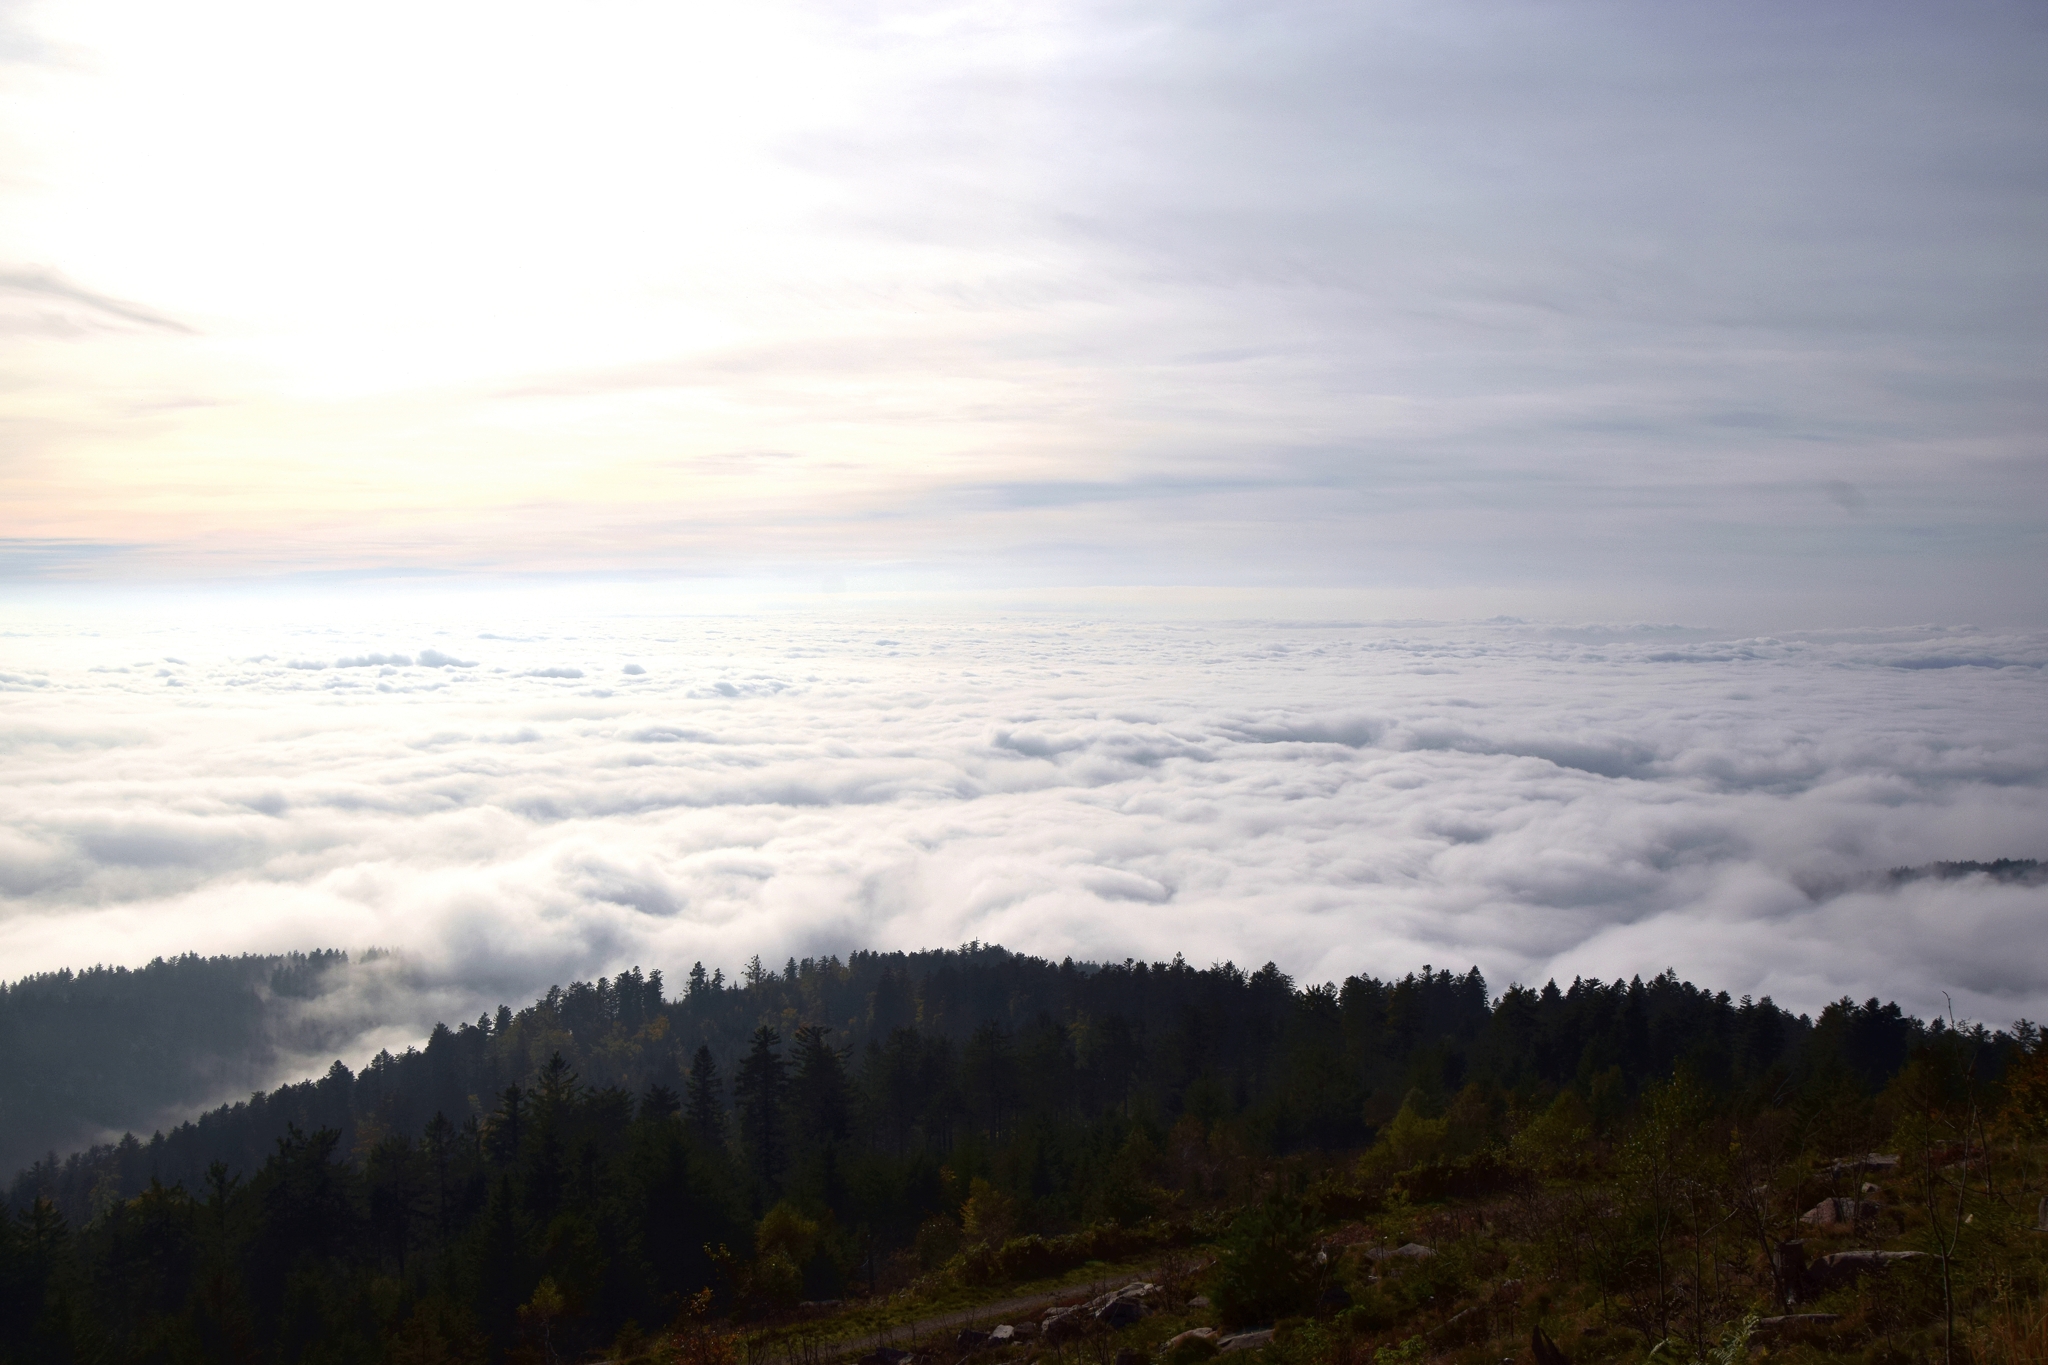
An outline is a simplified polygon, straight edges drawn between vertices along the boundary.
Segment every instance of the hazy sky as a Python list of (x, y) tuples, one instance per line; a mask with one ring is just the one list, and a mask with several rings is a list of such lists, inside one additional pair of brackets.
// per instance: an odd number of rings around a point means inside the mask
[(0, 19), (0, 573), (30, 581), (631, 573), (819, 588), (1304, 592), (1398, 614), (1507, 612), (1759, 622), (2048, 621), (2048, 11), (2037, 4), (689, 4), (300, 6), (9, 0)]

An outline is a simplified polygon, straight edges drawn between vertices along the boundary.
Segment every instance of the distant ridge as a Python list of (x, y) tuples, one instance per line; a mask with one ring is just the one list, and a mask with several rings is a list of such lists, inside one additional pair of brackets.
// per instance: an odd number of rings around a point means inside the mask
[(1924, 880), (1954, 880), (1976, 875), (1984, 875), (1999, 883), (2033, 886), (2048, 883), (2048, 865), (2037, 859), (2002, 858), (1989, 862), (1967, 861), (1941, 861), (1910, 867), (1897, 867), (1889, 870), (1884, 877), (1886, 884), (1897, 885)]

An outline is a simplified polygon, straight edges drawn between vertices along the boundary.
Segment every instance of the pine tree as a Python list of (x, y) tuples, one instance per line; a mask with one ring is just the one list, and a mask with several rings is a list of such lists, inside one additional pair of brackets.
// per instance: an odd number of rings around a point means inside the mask
[(715, 1149), (723, 1146), (725, 1127), (722, 1099), (722, 1081), (714, 1058), (708, 1045), (700, 1045), (693, 1059), (687, 1085), (687, 1123), (706, 1145)]
[(787, 1160), (787, 1142), (782, 1105), (787, 1083), (785, 1060), (777, 1050), (782, 1040), (778, 1032), (763, 1024), (751, 1036), (749, 1052), (742, 1062), (734, 1084), (742, 1139), (748, 1160), (765, 1200), (779, 1190), (780, 1177)]

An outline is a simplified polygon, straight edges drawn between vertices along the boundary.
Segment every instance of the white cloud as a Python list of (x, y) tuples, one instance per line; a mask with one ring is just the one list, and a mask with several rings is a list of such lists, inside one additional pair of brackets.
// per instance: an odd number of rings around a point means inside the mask
[[(1720, 641), (1678, 631), (1550, 628), (940, 620), (807, 621), (590, 617), (480, 634), (477, 668), (398, 672), (388, 691), (267, 661), (374, 647), (338, 626), (176, 632), (188, 688), (167, 697), (146, 678), (100, 670), (139, 651), (117, 633), (15, 632), (50, 684), (0, 699), (0, 956), (17, 972), (166, 953), (379, 945), (403, 950), (419, 1013), (462, 1015), (573, 975), (879, 946), (920, 947), (978, 939), (1056, 956), (1276, 960), (1306, 979), (1477, 962), (1494, 982), (1660, 970), (1810, 1008), (1846, 992), (1937, 1009), (1943, 992), (1991, 1023), (2048, 1012), (2048, 889), (1930, 881), (1882, 890), (1857, 879), (1899, 864), (2048, 854), (2048, 637), (1927, 628)], [(561, 686), (565, 671), (619, 676), (624, 659), (647, 661), (626, 695), (580, 696)]]

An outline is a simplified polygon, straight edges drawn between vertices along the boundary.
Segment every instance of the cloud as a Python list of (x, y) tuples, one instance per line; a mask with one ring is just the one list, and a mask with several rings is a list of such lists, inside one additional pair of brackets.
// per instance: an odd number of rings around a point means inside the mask
[[(113, 632), (79, 634), (76, 615), (26, 636), (48, 685), (13, 695), (0, 744), (0, 953), (16, 972), (173, 952), (381, 945), (403, 949), (410, 991), (384, 997), (400, 1028), (634, 963), (678, 973), (697, 959), (732, 969), (749, 957), (984, 940), (1055, 956), (1275, 960), (1305, 980), (1476, 962), (1494, 983), (1661, 971), (1811, 1009), (1842, 994), (1892, 996), (1925, 1013), (1942, 999), (1995, 1024), (2048, 1011), (2048, 948), (2035, 949), (2048, 887), (1962, 880), (1885, 881), (1890, 867), (2048, 853), (2048, 734), (2037, 666), (2048, 637), (1953, 627), (1736, 637), (1629, 626), (1216, 624), (1032, 619), (581, 618), (489, 633), (495, 670), (434, 671), (438, 690), (330, 689), (359, 671), (303, 672), (262, 659), (374, 656), (377, 635), (334, 624), (177, 631), (185, 690), (173, 700), (143, 674), (93, 671), (166, 651)], [(559, 687), (552, 661), (569, 640), (592, 671), (648, 661), (630, 696), (582, 696)], [(2005, 658), (2013, 668), (1899, 668), (1901, 659)]]
[(35, 298), (56, 300), (80, 306), (99, 317), (183, 335), (198, 335), (197, 331), (183, 323), (137, 304), (97, 293), (75, 283), (56, 271), (46, 267), (0, 267), (0, 292)]
[[(37, 187), (20, 247), (141, 296), (188, 299), (233, 346), (138, 344), (174, 320), (31, 266), (5, 275), (23, 315), (61, 312), (81, 344), (0, 334), (0, 365), (43, 394), (19, 433), (68, 477), (23, 483), (16, 521), (106, 542), (152, 527), (150, 553), (69, 562), (80, 576), (562, 572), (765, 577), (807, 585), (1319, 587), (1460, 594), (1459, 615), (2048, 620), (2043, 576), (2044, 199), (2036, 192), (2048, 121), (2038, 22), (2024, 6), (1876, 7), (1844, 25), (1835, 6), (1441, 5), (909, 4), (875, 12), (804, 0), (736, 10), (625, 7), (563, 26), (502, 25), (497, 61), (461, 62), (475, 35), (447, 14), (388, 44), (376, 19), (342, 40), (300, 15), (260, 42), (229, 11), (205, 3), (178, 22), (131, 0), (106, 16), (44, 5), (33, 20), (90, 58), (26, 87), (7, 127), (27, 159), (71, 168)], [(132, 215), (139, 185), (155, 186), (159, 236), (58, 230)], [(565, 96), (542, 113), (509, 73), (540, 70)], [(314, 54), (285, 82), (261, 59), (265, 42)], [(365, 80), (394, 97), (343, 118)], [(246, 108), (274, 111), (251, 153)]]

